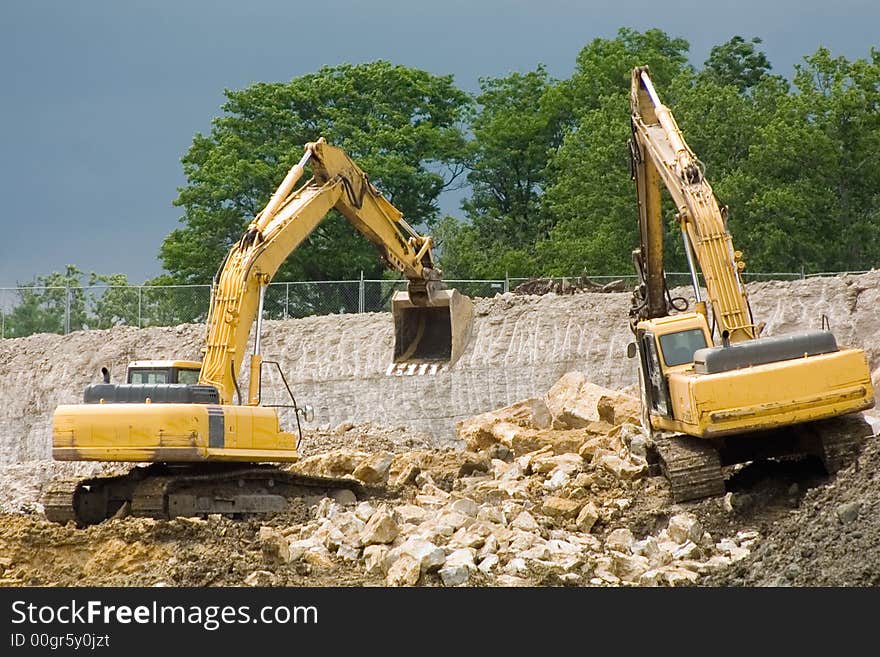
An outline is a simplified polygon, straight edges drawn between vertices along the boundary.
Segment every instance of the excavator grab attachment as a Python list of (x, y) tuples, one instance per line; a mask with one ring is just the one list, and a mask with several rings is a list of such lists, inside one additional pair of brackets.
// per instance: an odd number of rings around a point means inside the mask
[(473, 304), (470, 298), (453, 289), (436, 290), (428, 297), (415, 296), (407, 292), (396, 292), (392, 299), (392, 312), (395, 339), (393, 359), (395, 364), (411, 364), (438, 363), (451, 366), (460, 358), (469, 340), (473, 319)]

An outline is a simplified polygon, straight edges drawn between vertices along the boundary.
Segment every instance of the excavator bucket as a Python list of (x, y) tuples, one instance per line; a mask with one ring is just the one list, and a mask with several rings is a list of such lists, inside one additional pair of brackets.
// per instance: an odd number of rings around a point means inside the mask
[(469, 340), (473, 319), (473, 301), (453, 288), (434, 292), (426, 305), (415, 305), (407, 292), (396, 292), (392, 299), (392, 313), (395, 331), (394, 362), (400, 364), (436, 363), (450, 365), (457, 361), (462, 354)]

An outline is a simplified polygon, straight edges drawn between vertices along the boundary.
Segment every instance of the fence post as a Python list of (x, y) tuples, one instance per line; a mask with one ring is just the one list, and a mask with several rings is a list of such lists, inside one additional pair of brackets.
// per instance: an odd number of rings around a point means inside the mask
[(365, 292), (364, 273), (361, 269), (360, 274), (358, 297), (358, 313), (365, 313)]
[(70, 330), (70, 288), (67, 284), (65, 287), (65, 305), (64, 328), (64, 333), (65, 335), (69, 334)]
[(138, 327), (141, 328), (142, 326), (142, 286), (138, 286), (137, 290), (138, 292)]
[(503, 289), (506, 294), (509, 290), (509, 271), (505, 272), (504, 288)]
[(289, 318), (289, 287), (290, 283), (286, 281), (285, 286), (285, 295), (284, 314), (284, 318), (287, 319)]

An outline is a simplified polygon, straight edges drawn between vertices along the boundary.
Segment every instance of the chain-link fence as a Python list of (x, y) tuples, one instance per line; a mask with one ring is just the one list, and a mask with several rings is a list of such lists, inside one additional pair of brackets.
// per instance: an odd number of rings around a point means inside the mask
[[(142, 327), (204, 322), (208, 313), (211, 285), (132, 286), (28, 287), (0, 288), (0, 338), (20, 337), (43, 332), (64, 334), (78, 330), (107, 328), (122, 325)], [(343, 281), (275, 282), (267, 290), (264, 307), (265, 317), (269, 319), (284, 319), (327, 314), (389, 311), (393, 292), (406, 289), (406, 280), (360, 280)], [(495, 280), (447, 280), (448, 285), (471, 297), (484, 297), (506, 292), (532, 279), (506, 278)], [(636, 283), (635, 275), (599, 275), (584, 277), (553, 277), (546, 280), (578, 286), (585, 283), (601, 286), (620, 281), (627, 289)], [(828, 272), (817, 274), (782, 272), (761, 273), (743, 272), (745, 282), (768, 280), (791, 280), (845, 272)], [(672, 272), (666, 274), (669, 287), (691, 285), (690, 273)]]
[(65, 333), (87, 329), (101, 329), (119, 325), (138, 326), (163, 326), (205, 321), (210, 298), (210, 285), (182, 285), (178, 286), (98, 286), (64, 287), (25, 286), (14, 288), (0, 288), (0, 337), (21, 337), (37, 333)]
[[(637, 274), (625, 274), (623, 275), (597, 275), (566, 277), (555, 276), (541, 279), (560, 283), (568, 283), (575, 287), (583, 286), (588, 287), (602, 287), (619, 281), (627, 287), (633, 287), (637, 281)], [(750, 272), (746, 271), (741, 273), (742, 280), (747, 283), (771, 280), (796, 280), (818, 276), (832, 276), (845, 273), (856, 274), (866, 273), (865, 271), (853, 272), (829, 272), (818, 274), (807, 274), (803, 272)], [(667, 287), (691, 286), (691, 274), (687, 272), (666, 272)], [(536, 279), (531, 278), (511, 278), (506, 279), (509, 289), (514, 290), (519, 285)], [(700, 284), (704, 286), (704, 279), (702, 274), (698, 274)]]
[[(211, 285), (132, 286), (43, 287), (39, 286), (24, 286), (13, 288), (0, 288), (0, 338), (21, 337), (38, 333), (53, 333), (66, 334), (77, 330), (102, 329), (121, 325), (142, 327), (204, 322), (209, 308)], [(264, 303), (264, 316), (268, 319), (284, 319), (327, 314), (389, 311), (394, 291), (406, 290), (406, 280), (360, 280), (339, 281), (279, 282), (269, 284)], [(505, 280), (448, 280), (447, 284), (472, 297), (489, 296), (508, 290)]]

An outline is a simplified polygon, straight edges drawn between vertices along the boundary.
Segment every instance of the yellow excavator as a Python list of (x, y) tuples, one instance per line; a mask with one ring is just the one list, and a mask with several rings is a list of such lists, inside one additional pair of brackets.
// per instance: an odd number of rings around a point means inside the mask
[[(628, 346), (628, 356), (637, 357), (643, 426), (653, 433), (654, 455), (671, 485), (676, 502), (721, 494), (725, 490), (722, 466), (761, 458), (813, 454), (821, 458), (830, 473), (851, 462), (867, 432), (865, 423), (825, 420), (871, 408), (875, 399), (866, 354), (860, 349), (839, 347), (830, 330), (803, 331), (783, 336), (761, 337), (762, 326), (754, 321), (741, 275), (744, 265), (741, 252), (735, 250), (727, 225), (727, 208), (720, 206), (697, 158), (686, 143), (669, 108), (661, 103), (646, 67), (637, 67), (632, 72), (630, 150), (639, 211), (640, 248), (632, 253), (638, 279), (629, 319), (636, 340)], [(675, 205), (693, 288), (694, 312), (687, 312), (688, 300), (669, 294), (663, 263), (663, 221), (661, 207), (661, 184), (666, 187)], [(697, 266), (702, 274), (707, 300), (703, 301)]]
[[(407, 292), (396, 292), (391, 302), (396, 341), (389, 361), (403, 366), (435, 369), (455, 363), (468, 341), (473, 312), (471, 299), (445, 287), (432, 255), (432, 237), (419, 235), (344, 151), (321, 140), (307, 144), (303, 158), (292, 167), (263, 210), (250, 223), (241, 239), (230, 249), (213, 282), (203, 361), (137, 361), (129, 365), (126, 384), (112, 384), (105, 368), (103, 382), (86, 387), (83, 404), (61, 405), (55, 411), (53, 425), (53, 456), (55, 460), (150, 463), (121, 476), (52, 482), (42, 500), (48, 520), (90, 525), (120, 513), (159, 518), (216, 513), (242, 515), (283, 510), (289, 497), (317, 493), (318, 489), (347, 488), (363, 493), (355, 481), (298, 476), (272, 464), (296, 461), (299, 435), (281, 430), (277, 406), (262, 405), (262, 374), (267, 365), (276, 369), (287, 390), (297, 427), (310, 415), (310, 407), (298, 406), (278, 362), (264, 361), (260, 350), (264, 292), (281, 264), (334, 208), (377, 247), (382, 261), (408, 278)], [(243, 400), (239, 378), (255, 319), (256, 327), (248, 368), (247, 392)], [(313, 177), (299, 187), (294, 188), (309, 164)]]

